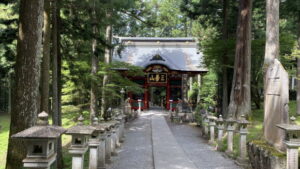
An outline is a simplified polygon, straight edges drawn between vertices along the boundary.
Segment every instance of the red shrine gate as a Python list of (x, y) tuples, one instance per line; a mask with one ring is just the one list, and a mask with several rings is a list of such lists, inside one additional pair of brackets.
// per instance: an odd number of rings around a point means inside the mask
[(172, 108), (175, 109), (176, 105), (180, 99), (184, 98), (183, 96), (187, 95), (187, 80), (184, 79), (183, 76), (188, 75), (197, 75), (190, 72), (185, 72), (170, 70), (164, 65), (150, 65), (145, 69), (146, 77), (132, 77), (131, 79), (135, 82), (141, 85), (144, 89), (144, 93), (138, 95), (130, 92), (128, 94), (131, 99), (132, 107), (134, 109), (138, 109), (138, 99), (142, 99), (142, 109), (148, 109), (152, 106), (150, 105), (151, 101), (151, 95), (157, 94), (159, 93), (151, 93), (150, 88), (153, 87), (161, 87), (165, 88), (165, 96), (163, 99), (163, 107), (169, 110), (170, 108), (170, 100), (174, 101), (173, 102)]

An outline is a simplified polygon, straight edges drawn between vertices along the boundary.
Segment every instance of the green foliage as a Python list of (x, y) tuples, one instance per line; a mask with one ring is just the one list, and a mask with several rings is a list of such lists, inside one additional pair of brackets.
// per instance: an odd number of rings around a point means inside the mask
[(10, 120), (10, 116), (8, 115), (1, 115), (0, 113), (0, 127), (1, 125), (0, 134), (0, 165), (0, 169), (4, 169), (5, 167), (6, 157), (8, 142), (9, 130)]
[(200, 95), (202, 107), (203, 108), (207, 110), (209, 106), (214, 107), (216, 104), (216, 95), (217, 85), (216, 87), (217, 81), (217, 77), (215, 72), (211, 71), (204, 76), (202, 81), (203, 81), (200, 91)]

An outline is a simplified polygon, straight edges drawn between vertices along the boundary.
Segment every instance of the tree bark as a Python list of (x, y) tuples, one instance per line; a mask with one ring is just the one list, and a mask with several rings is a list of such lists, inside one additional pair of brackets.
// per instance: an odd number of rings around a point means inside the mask
[(251, 60), (251, 20), (252, 0), (240, 0), (239, 3), (239, 15), (237, 29), (236, 51), (235, 56), (234, 73), (231, 92), (230, 98), (230, 102), (228, 112), (232, 114), (236, 118), (243, 114), (244, 115), (251, 114), (251, 94), (250, 90)]
[[(225, 118), (227, 116), (228, 102), (228, 79), (227, 62), (227, 49), (225, 49), (223, 57), (223, 62), (222, 73), (223, 71), (222, 80), (222, 113)], [(228, 39), (228, 8), (229, 4), (228, 0), (223, 0), (223, 20), (222, 35), (222, 39), (225, 41), (229, 40)]]
[[(20, 0), (19, 25), (19, 32), (17, 46), (17, 53), (15, 69), (15, 84), (13, 92), (13, 99), (10, 129), (10, 136), (14, 134), (30, 127), (35, 124), (39, 107), (37, 98), (39, 94), (40, 72), (41, 51), (42, 45), (42, 32), (43, 18), (44, 0)], [(9, 141), (7, 158), (6, 169), (18, 169), (22, 168), (22, 161), (26, 154), (26, 144), (22, 141), (10, 138)]]
[(46, 111), (48, 114), (49, 112), (49, 105), (48, 107), (49, 99), (49, 80), (50, 60), (50, 44), (51, 36), (50, 21), (51, 23), (50, 14), (50, 0), (45, 0), (44, 5), (44, 26), (43, 35), (44, 33), (43, 40), (43, 55), (41, 69), (41, 102), (40, 111)]
[[(108, 82), (108, 76), (106, 73), (103, 78), (102, 96), (101, 99), (101, 114), (104, 115), (105, 115), (105, 110), (107, 106), (107, 102), (105, 88)], [(108, 45), (111, 45), (112, 39), (112, 25), (107, 25), (106, 30), (106, 41)], [(111, 60), (111, 50), (110, 46), (106, 46), (105, 49), (104, 62), (107, 64), (109, 64)], [(107, 18), (110, 18), (111, 16), (111, 14), (109, 12), (107, 15)]]
[(57, 32), (58, 30), (57, 25), (58, 27), (57, 20), (57, 0), (54, 0), (52, 4), (52, 14), (53, 12), (52, 21), (52, 114), (53, 124), (58, 125), (59, 120), (58, 119), (58, 113), (59, 109), (58, 98), (58, 52), (57, 43), (58, 45), (57, 36)]
[[(59, 25), (60, 13), (59, 2), (58, 0), (54, 0), (52, 3), (52, 114), (53, 124), (56, 125), (61, 126), (61, 95), (61, 81), (60, 83), (61, 77), (61, 58), (59, 44), (60, 35), (59, 34)], [(56, 147), (55, 147), (57, 154), (56, 162), (55, 167), (59, 169), (63, 168), (62, 154), (61, 145), (61, 138), (58, 138)]]
[[(297, 61), (297, 115), (300, 115), (300, 59), (298, 56)], [(298, 48), (297, 48), (300, 52), (300, 14), (299, 12), (298, 23)]]
[(267, 0), (266, 5), (266, 41), (265, 50), (264, 67), (265, 69), (271, 64), (274, 62), (274, 59), (279, 57), (279, 2), (280, 4), (279, 0)]
[(97, 30), (96, 21), (95, 2), (94, 2), (92, 19), (94, 23), (93, 28), (93, 32), (94, 36), (92, 40), (92, 47), (91, 66), (91, 72), (92, 78), (91, 82), (90, 99), (90, 118), (91, 122), (93, 121), (93, 117), (98, 116), (98, 107), (97, 103), (98, 99), (97, 94), (97, 84), (94, 78), (96, 75), (98, 71), (98, 64), (99, 60), (97, 54), (97, 41), (96, 37), (98, 32)]

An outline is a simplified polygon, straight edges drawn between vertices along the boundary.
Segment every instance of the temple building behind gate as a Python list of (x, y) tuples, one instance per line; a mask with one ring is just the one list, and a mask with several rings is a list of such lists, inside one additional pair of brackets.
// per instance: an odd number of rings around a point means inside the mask
[[(147, 109), (153, 106), (163, 107), (169, 110), (170, 106), (170, 99), (173, 103), (172, 107), (174, 108), (180, 99), (183, 100), (187, 100), (187, 94), (189, 86), (191, 87), (190, 78), (197, 76), (207, 72), (207, 70), (202, 63), (202, 54), (199, 50), (197, 42), (195, 38), (160, 38), (138, 37), (119, 37), (120, 42), (124, 48), (119, 55), (114, 51), (113, 61), (119, 61), (142, 67), (146, 75), (142, 77), (129, 77), (135, 82), (142, 86), (144, 89), (144, 93), (140, 94), (127, 93), (131, 99), (133, 109), (137, 109), (138, 105), (137, 99), (142, 99), (142, 109)], [(121, 71), (127, 71), (125, 70), (120, 70)]]

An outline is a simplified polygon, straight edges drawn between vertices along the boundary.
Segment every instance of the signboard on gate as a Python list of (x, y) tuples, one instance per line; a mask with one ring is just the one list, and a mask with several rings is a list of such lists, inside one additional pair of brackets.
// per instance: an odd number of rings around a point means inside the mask
[(167, 81), (167, 74), (165, 73), (149, 73), (147, 78), (149, 83), (166, 83)]

